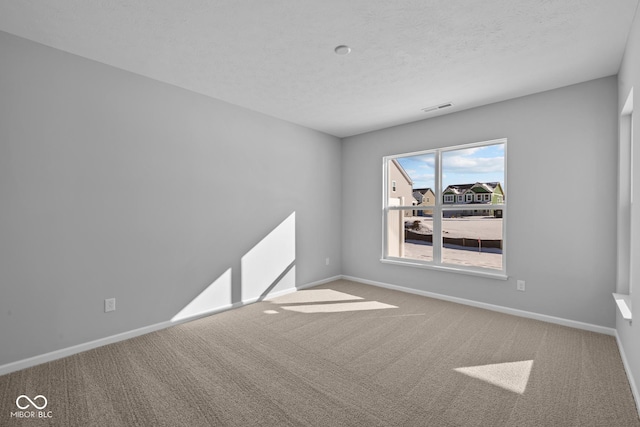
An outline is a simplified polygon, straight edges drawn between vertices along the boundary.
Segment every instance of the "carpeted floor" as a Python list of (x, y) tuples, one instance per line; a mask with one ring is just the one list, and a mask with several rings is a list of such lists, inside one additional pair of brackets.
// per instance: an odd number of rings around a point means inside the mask
[[(346, 281), (340, 281), (236, 309), (0, 377), (0, 425), (111, 426), (401, 426), (640, 426), (640, 422), (614, 337), (598, 334)], [(51, 419), (11, 419), (20, 394), (46, 396)]]

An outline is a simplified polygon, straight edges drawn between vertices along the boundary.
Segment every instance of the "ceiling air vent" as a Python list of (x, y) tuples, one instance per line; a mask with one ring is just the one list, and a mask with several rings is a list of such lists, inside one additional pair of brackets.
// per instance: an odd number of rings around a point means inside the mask
[(422, 107), (422, 111), (426, 113), (451, 107), (453, 106), (453, 104), (449, 102), (450, 103), (446, 103), (434, 106), (423, 108)]

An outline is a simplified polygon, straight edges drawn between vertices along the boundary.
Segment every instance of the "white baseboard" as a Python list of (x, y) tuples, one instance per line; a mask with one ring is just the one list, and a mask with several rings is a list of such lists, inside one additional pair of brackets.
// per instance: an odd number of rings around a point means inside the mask
[(194, 320), (244, 305), (243, 303), (234, 303), (196, 314), (183, 319), (172, 321), (166, 321), (128, 331), (76, 345), (13, 362), (0, 366), (0, 375), (4, 375), (9, 373), (52, 361), (75, 354), (106, 345), (129, 339), (180, 324), (185, 322)]
[(615, 337), (622, 360), (626, 375), (629, 383), (639, 416), (640, 416), (640, 394), (631, 370), (617, 331), (615, 328), (609, 328), (577, 321), (550, 316), (481, 302), (424, 291), (404, 287), (350, 276), (343, 275), (342, 279), (399, 291), (448, 301), (513, 315), (547, 322), (561, 325), (610, 335)]
[[(521, 310), (444, 295), (350, 276), (339, 275), (290, 288), (268, 295), (268, 299), (342, 279), (385, 288), (453, 302), (504, 313), (548, 322), (610, 335), (617, 336), (615, 329)], [(223, 306), (176, 321), (166, 321), (69, 347), (13, 362), (0, 366), (0, 376), (16, 371), (48, 362), (106, 345), (132, 338), (186, 322), (256, 302), (259, 298), (254, 298)], [(638, 392), (630, 376), (630, 382), (633, 388), (634, 396), (638, 402)]]
[[(192, 315), (179, 320), (172, 321), (170, 320), (132, 330), (61, 349), (13, 362), (4, 365), (0, 365), (0, 376), (13, 372), (41, 364), (106, 345), (125, 340), (187, 322), (239, 307), (256, 302), (260, 298), (252, 298), (247, 300), (226, 305)], [(273, 298), (300, 290), (339, 280), (342, 276), (335, 276), (333, 277), (283, 290), (268, 295), (268, 299)]]
[(296, 287), (296, 289), (300, 290), (308, 288), (313, 287), (332, 282), (343, 279), (343, 275), (337, 275), (332, 277), (324, 279), (314, 282), (299, 286)]
[(635, 402), (639, 417), (640, 417), (640, 393), (636, 384), (635, 380), (633, 376), (623, 347), (619, 336), (616, 330), (615, 336), (619, 351), (623, 364), (630, 386)]
[(491, 304), (425, 291), (364, 279), (343, 275), (342, 279), (389, 289), (433, 298), (494, 311), (526, 318), (538, 320), (570, 327), (615, 336), (616, 332), (615, 328), (610, 328), (557, 317)]
[(0, 375), (6, 374), (55, 360), (98, 347), (124, 340), (166, 328), (175, 324), (168, 321), (166, 321), (122, 333), (84, 343), (61, 349), (13, 362), (0, 366)]

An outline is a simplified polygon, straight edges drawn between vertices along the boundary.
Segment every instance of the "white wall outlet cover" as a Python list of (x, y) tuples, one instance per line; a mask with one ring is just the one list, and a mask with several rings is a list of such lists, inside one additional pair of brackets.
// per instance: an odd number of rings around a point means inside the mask
[(105, 299), (104, 304), (104, 308), (105, 312), (109, 312), (117, 310), (116, 309), (116, 302), (115, 298), (108, 298), (110, 299)]

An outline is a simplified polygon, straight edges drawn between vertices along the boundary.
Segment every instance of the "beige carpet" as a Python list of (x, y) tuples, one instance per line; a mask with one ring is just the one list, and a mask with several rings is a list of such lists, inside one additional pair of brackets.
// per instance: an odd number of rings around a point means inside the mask
[[(638, 416), (614, 338), (598, 334), (345, 281), (339, 281), (269, 301), (265, 301), (0, 377), (0, 425), (113, 426), (450, 426), (640, 426)], [(23, 394), (30, 397), (47, 396), (51, 419), (14, 419), (9, 414), (16, 411), (16, 397)]]

